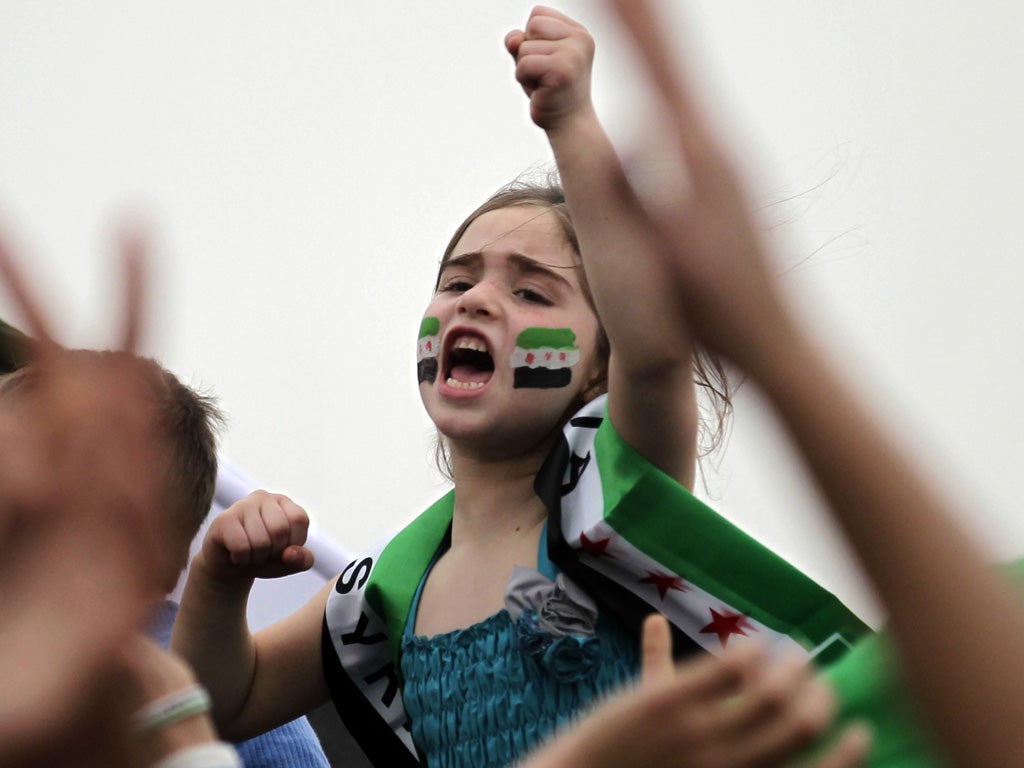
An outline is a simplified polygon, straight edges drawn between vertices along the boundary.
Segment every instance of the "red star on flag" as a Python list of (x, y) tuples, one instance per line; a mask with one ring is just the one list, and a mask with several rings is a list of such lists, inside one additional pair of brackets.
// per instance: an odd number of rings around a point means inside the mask
[(724, 608), (722, 614), (712, 608), (710, 610), (712, 617), (712, 621), (700, 630), (700, 633), (717, 634), (723, 647), (726, 647), (729, 636), (734, 634), (748, 636), (744, 629), (754, 629), (745, 615), (734, 613)]
[(651, 584), (656, 586), (662, 600), (664, 600), (669, 590), (674, 590), (684, 592), (689, 590), (682, 578), (674, 574), (655, 571), (647, 571), (648, 575), (644, 578), (639, 580), (639, 583), (646, 584)]
[(587, 537), (585, 533), (581, 531), (580, 536), (580, 549), (581, 553), (588, 554), (597, 557), (606, 557), (614, 559), (616, 557), (611, 553), (606, 550), (611, 542), (611, 537), (597, 540), (592, 540)]

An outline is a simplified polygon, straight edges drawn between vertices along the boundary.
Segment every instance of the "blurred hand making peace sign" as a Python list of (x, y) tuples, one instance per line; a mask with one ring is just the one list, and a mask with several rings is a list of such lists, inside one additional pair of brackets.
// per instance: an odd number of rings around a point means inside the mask
[(0, 241), (0, 274), (32, 338), (24, 342), (27, 365), (15, 387), (0, 389), (0, 614), (0, 676), (5, 682), (0, 708), (0, 763), (9, 764), (39, 748), (48, 748), (88, 713), (89, 705), (120, 668), (120, 650), (127, 636), (138, 628), (146, 606), (161, 595), (172, 554), (164, 536), (168, 518), (153, 511), (166, 493), (167, 474), (163, 439), (154, 414), (152, 373), (136, 353), (143, 315), (144, 249), (139, 237), (125, 237), (120, 245), (125, 273), (124, 308), (117, 351), (101, 355), (77, 353), (59, 346), (50, 332), (51, 324), (6, 245)]

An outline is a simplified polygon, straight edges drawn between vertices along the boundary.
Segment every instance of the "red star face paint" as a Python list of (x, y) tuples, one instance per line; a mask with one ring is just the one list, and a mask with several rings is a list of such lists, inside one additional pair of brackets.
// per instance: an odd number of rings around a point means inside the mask
[(437, 376), (439, 363), (438, 358), (440, 350), (440, 339), (439, 335), (440, 323), (438, 317), (423, 317), (419, 332), (417, 348), (417, 375), (418, 383), (425, 383), (433, 384)]
[(516, 341), (516, 347), (511, 357), (510, 363), (514, 370), (514, 388), (559, 388), (568, 386), (571, 381), (571, 367), (578, 363), (580, 357), (575, 334), (570, 328), (544, 328), (537, 327), (526, 329), (519, 334)]

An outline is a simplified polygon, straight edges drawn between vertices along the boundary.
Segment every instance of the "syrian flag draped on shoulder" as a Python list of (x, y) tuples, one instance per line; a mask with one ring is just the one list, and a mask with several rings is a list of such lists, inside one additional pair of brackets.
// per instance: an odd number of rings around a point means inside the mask
[[(536, 490), (549, 509), (548, 543), (551, 560), (600, 604), (638, 631), (643, 617), (654, 610), (663, 613), (675, 627), (677, 651), (683, 654), (701, 649), (714, 653), (751, 637), (770, 647), (794, 649), (827, 663), (840, 655), (869, 629), (830, 593), (731, 524), (625, 444), (605, 417), (606, 397), (588, 403), (565, 427), (561, 443), (554, 449), (536, 479)], [(370, 758), (378, 765), (414, 765), (418, 760), (402, 704), (397, 658), (402, 633), (416, 588), (450, 527), (455, 496), (450, 492), (395, 536), (347, 565), (327, 605), (324, 627), (323, 653), (327, 678), (339, 713)]]

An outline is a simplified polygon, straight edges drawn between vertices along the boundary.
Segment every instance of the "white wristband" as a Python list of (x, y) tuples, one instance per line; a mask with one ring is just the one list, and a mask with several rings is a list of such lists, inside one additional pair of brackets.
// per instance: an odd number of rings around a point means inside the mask
[(211, 702), (209, 695), (201, 685), (194, 684), (168, 694), (148, 703), (132, 716), (131, 722), (136, 730), (145, 732), (169, 726), (181, 720), (210, 710)]
[(208, 742), (174, 752), (151, 767), (154, 768), (243, 768), (243, 762), (233, 746), (225, 742)]

